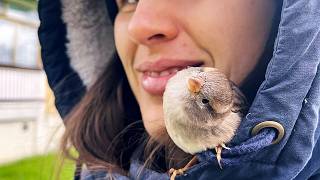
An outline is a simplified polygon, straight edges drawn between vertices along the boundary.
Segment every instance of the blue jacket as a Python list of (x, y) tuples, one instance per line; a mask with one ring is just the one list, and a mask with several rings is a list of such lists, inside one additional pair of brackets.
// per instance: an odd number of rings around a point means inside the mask
[[(284, 0), (278, 32), (274, 47), (273, 56), (268, 65), (264, 80), (260, 87), (248, 113), (242, 122), (238, 131), (232, 142), (235, 146), (229, 151), (224, 151), (222, 157), (222, 164), (224, 168), (220, 169), (215, 159), (215, 155), (209, 151), (198, 154), (201, 163), (194, 166), (183, 175), (177, 177), (176, 179), (186, 180), (191, 179), (273, 179), (277, 180), (288, 179), (320, 179), (320, 113), (320, 4), (320, 0)], [(42, 59), (49, 83), (55, 94), (57, 109), (63, 118), (83, 95), (96, 75), (94, 71), (74, 64), (71, 62), (84, 60), (89, 57), (82, 57), (81, 52), (76, 52), (72, 47), (72, 43), (77, 43), (78, 35), (82, 33), (87, 39), (87, 35), (93, 43), (89, 45), (106, 57), (110, 51), (98, 49), (101, 43), (107, 43), (103, 47), (107, 46), (113, 49), (112, 35), (108, 41), (101, 42), (101, 34), (112, 31), (112, 22), (116, 12), (114, 4), (110, 4), (110, 0), (86, 0), (39, 0), (39, 12), (41, 23), (39, 30), (39, 37), (42, 49)], [(266, 128), (262, 130), (254, 137), (251, 133), (253, 128), (258, 124), (270, 120), (280, 123), (284, 129), (284, 135), (278, 144), (271, 143), (279, 134), (275, 128)], [(142, 174), (143, 179), (169, 179), (168, 175), (145, 169)], [(129, 177), (117, 175), (117, 179), (134, 179), (140, 166), (140, 162), (134, 161), (131, 165)], [(84, 172), (86, 180), (106, 176), (106, 172)], [(101, 15), (94, 18), (86, 17), (91, 12)], [(91, 33), (98, 27), (104, 27), (95, 34)], [(94, 63), (103, 63), (102, 59), (94, 59)], [(76, 2), (76, 7), (71, 3)], [(88, 51), (86, 47), (82, 51)]]

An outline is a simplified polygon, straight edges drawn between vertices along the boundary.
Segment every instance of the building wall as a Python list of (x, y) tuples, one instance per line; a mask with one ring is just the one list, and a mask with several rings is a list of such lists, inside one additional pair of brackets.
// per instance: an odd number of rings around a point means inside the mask
[(63, 130), (62, 122), (56, 112), (53, 103), (53, 97), (46, 83), (46, 77), (43, 71), (39, 70), (30, 70), (4, 67), (0, 67), (0, 148), (0, 163), (11, 161), (36, 154), (45, 153), (58, 148), (59, 138)]
[(64, 129), (62, 122), (54, 107), (54, 97), (47, 83), (45, 74), (41, 68), (41, 64), (39, 44), (37, 38), (37, 30), (38, 22), (35, 12), (25, 12), (2, 6), (0, 1), (0, 148), (0, 163), (4, 163), (25, 157), (49, 152), (58, 148), (60, 137)]

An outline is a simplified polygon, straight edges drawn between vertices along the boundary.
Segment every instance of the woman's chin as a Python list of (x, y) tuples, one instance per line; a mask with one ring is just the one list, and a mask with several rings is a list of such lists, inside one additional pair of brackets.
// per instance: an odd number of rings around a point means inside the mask
[(145, 128), (150, 137), (158, 142), (167, 137), (166, 126), (165, 128), (163, 109), (163, 102), (162, 95), (155, 95), (150, 93), (143, 88), (141, 88), (136, 95), (142, 117), (142, 120)]
[(163, 117), (162, 109), (161, 108), (161, 113), (151, 112), (143, 112), (142, 110), (142, 118), (144, 126), (147, 132), (150, 136), (153, 139), (159, 142), (160, 142), (164, 141), (167, 137), (167, 135)]

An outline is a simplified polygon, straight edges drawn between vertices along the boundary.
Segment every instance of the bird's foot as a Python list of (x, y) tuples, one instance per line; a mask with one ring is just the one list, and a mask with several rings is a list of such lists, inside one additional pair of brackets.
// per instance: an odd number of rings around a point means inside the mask
[(221, 161), (221, 157), (222, 149), (229, 149), (227, 150), (231, 149), (229, 148), (223, 143), (222, 143), (217, 146), (215, 148), (217, 160), (220, 168), (222, 169)]
[(181, 175), (185, 173), (184, 172), (194, 165), (197, 164), (198, 161), (196, 156), (194, 156), (187, 164), (187, 165), (180, 169), (177, 169), (177, 170), (173, 168), (172, 167), (169, 171), (170, 176), (170, 180), (174, 180), (177, 175)]
[(223, 143), (219, 145), (222, 147), (222, 148), (230, 150), (230, 148), (228, 147)]

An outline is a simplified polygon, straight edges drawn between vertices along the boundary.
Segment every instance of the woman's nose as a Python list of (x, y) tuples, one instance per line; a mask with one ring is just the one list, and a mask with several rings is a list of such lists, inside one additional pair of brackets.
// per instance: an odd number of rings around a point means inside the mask
[(131, 18), (129, 23), (128, 28), (129, 35), (134, 42), (138, 44), (141, 44), (149, 46), (162, 42), (169, 41), (175, 38), (178, 34), (178, 28), (174, 19), (168, 12), (168, 7), (161, 5), (164, 3), (163, 0), (155, 0), (151, 1), (145, 0), (140, 0)]

